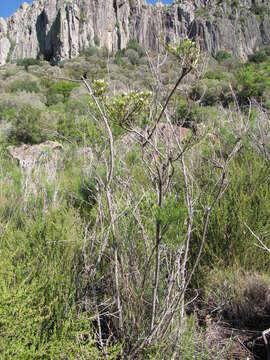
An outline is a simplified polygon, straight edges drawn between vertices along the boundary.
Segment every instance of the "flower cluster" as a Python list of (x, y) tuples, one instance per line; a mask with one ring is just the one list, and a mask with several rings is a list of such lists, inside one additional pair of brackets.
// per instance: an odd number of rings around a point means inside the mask
[(195, 67), (197, 64), (200, 58), (200, 52), (198, 44), (198, 41), (194, 42), (187, 38), (185, 38), (181, 43), (177, 43), (173, 45), (171, 44), (168, 45), (168, 51), (178, 59), (185, 68)]
[(110, 113), (113, 117), (119, 124), (123, 124), (132, 120), (134, 120), (134, 117), (140, 114), (149, 106), (152, 93), (149, 91), (142, 91), (138, 92), (133, 90), (128, 93), (123, 92), (116, 97), (112, 99), (109, 105)]
[(94, 96), (99, 97), (104, 96), (108, 89), (108, 83), (103, 79), (97, 79), (92, 83), (92, 87)]

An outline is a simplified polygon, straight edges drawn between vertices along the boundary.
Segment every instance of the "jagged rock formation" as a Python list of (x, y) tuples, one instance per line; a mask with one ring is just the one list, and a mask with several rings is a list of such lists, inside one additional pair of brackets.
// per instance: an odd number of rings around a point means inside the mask
[(6, 61), (8, 57), (10, 49), (10, 42), (8, 38), (7, 37), (7, 24), (3, 18), (0, 18), (0, 66), (5, 64)]
[(270, 44), (270, 2), (265, 0), (175, 0), (174, 5), (166, 6), (160, 2), (155, 6), (147, 4), (146, 0), (34, 0), (32, 5), (25, 3), (10, 17), (6, 21), (0, 17), (0, 66), (10, 59), (27, 58), (42, 58), (57, 64), (61, 59), (76, 57), (80, 50), (95, 46), (106, 47), (112, 52), (126, 47), (129, 40), (133, 39), (139, 42), (143, 46), (154, 49), (158, 48), (160, 38), (173, 42), (185, 36), (194, 37), (198, 35), (201, 48), (214, 54), (221, 49), (229, 51), (236, 55), (243, 57), (257, 49), (264, 44)]

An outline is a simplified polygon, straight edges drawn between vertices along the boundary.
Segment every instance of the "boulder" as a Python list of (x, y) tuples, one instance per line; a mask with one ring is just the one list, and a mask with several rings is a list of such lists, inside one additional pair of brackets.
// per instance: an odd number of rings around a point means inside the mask
[(35, 165), (39, 165), (45, 162), (49, 159), (58, 155), (60, 150), (63, 148), (61, 144), (57, 142), (53, 141), (47, 141), (41, 144), (31, 145), (23, 144), (19, 146), (8, 146), (8, 150), (10, 154), (13, 158), (18, 160), (21, 167), (26, 168), (30, 168)]

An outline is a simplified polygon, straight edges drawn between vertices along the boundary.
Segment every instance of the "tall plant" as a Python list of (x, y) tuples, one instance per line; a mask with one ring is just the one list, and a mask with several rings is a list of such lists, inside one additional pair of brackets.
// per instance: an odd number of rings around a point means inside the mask
[[(92, 115), (105, 139), (104, 146), (98, 150), (95, 171), (97, 190), (96, 196), (97, 204), (96, 224), (91, 237), (91, 249), (95, 248), (96, 260), (91, 259), (93, 269), (106, 265), (113, 276), (113, 286), (108, 299), (101, 298), (102, 304), (95, 303), (99, 312), (98, 335), (100, 345), (105, 348), (104, 335), (108, 339), (115, 337), (123, 343), (123, 358), (144, 357), (158, 345), (163, 344), (158, 356), (162, 358), (169, 353), (172, 359), (179, 356), (184, 327), (185, 307), (190, 300), (188, 296), (189, 285), (199, 263), (206, 240), (209, 221), (215, 205), (222, 197), (228, 185), (228, 166), (241, 147), (242, 140), (249, 126), (249, 115), (237, 129), (232, 122), (218, 124), (221, 128), (225, 126), (231, 133), (232, 141), (225, 157), (222, 148), (222, 139), (212, 133), (210, 129), (202, 127), (196, 135), (181, 126), (172, 125), (172, 120), (175, 116), (172, 101), (184, 79), (191, 74), (199, 81), (201, 74), (201, 57), (196, 43), (186, 39), (182, 43), (168, 46), (167, 51), (179, 61), (179, 76), (171, 90), (165, 95), (160, 79), (160, 70), (166, 61), (167, 53), (163, 59), (159, 54), (156, 61), (149, 57), (149, 62), (154, 82), (152, 91), (122, 93), (112, 99), (107, 94), (107, 87), (105, 81), (96, 81), (91, 85), (85, 78), (81, 78), (90, 95)], [(142, 175), (132, 174), (132, 170), (124, 163), (123, 154), (119, 153), (113, 134), (115, 125), (121, 128), (127, 133), (122, 141), (141, 154), (138, 170)], [(190, 259), (190, 252), (192, 245), (192, 235), (195, 230), (200, 234), (200, 246), (194, 259)], [(199, 168), (208, 175), (197, 179), (194, 169)], [(104, 170), (100, 171), (100, 160), (104, 161)], [(195, 221), (195, 215), (199, 213), (199, 221)], [(105, 335), (104, 326), (105, 319), (107, 324)], [(147, 121), (147, 127), (141, 127)]]

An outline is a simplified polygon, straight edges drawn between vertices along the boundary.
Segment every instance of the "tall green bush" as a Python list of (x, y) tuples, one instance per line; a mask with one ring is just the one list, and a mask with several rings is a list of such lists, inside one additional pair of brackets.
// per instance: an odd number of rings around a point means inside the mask
[(32, 92), (37, 93), (40, 91), (36, 81), (30, 81), (16, 80), (9, 85), (9, 90), (11, 93), (20, 91), (24, 91), (32, 93)]
[[(253, 236), (247, 229), (246, 224), (257, 234), (267, 234), (269, 230), (268, 219), (270, 215), (270, 204), (269, 182), (270, 172), (268, 167), (266, 161), (251, 148), (247, 147), (233, 163), (230, 172), (230, 184), (224, 197), (222, 202), (216, 205), (209, 227), (208, 235), (203, 258), (202, 263), (208, 266), (216, 264), (220, 264), (220, 266), (232, 266), (237, 264), (246, 269), (250, 269), (260, 271), (268, 271), (270, 264), (270, 257), (265, 255), (263, 251), (255, 246), (255, 240)], [(269, 247), (269, 239), (264, 239)]]
[[(89, 359), (102, 359), (104, 354), (96, 346), (91, 317), (95, 317), (91, 304), (85, 306), (85, 300), (87, 296), (88, 277), (83, 277), (84, 267), (84, 224), (79, 212), (70, 203), (66, 201), (67, 197), (57, 196), (60, 177), (59, 170), (56, 178), (52, 175), (53, 169), (34, 169), (32, 174), (13, 165), (15, 164), (1, 152), (0, 161), (1, 177), (0, 192), (0, 230), (1, 234), (0, 253), (0, 350), (2, 359), (76, 359), (80, 358)], [(118, 346), (105, 348), (109, 359), (115, 359), (119, 353)], [(9, 224), (4, 232), (2, 224)], [(61, 190), (64, 194), (64, 181)]]
[(44, 220), (39, 213), (33, 220), (26, 215), (20, 229), (16, 228), (15, 223), (10, 225), (9, 230), (1, 240), (1, 250), (0, 313), (1, 317), (0, 326), (1, 332), (0, 351), (4, 359), (52, 359), (63, 358), (76, 359), (82, 355), (87, 359), (99, 359), (99, 352), (93, 343), (91, 325), (85, 316), (79, 312), (76, 305), (77, 289), (78, 284), (76, 279), (80, 270), (74, 265), (79, 262), (81, 237), (81, 228), (80, 219), (74, 211), (61, 207), (57, 210), (49, 212)]
[(44, 119), (40, 110), (33, 108), (29, 105), (22, 105), (16, 112), (13, 117), (12, 122), (14, 126), (10, 136), (10, 140), (15, 143), (25, 143), (34, 144), (39, 143), (47, 139), (47, 136), (44, 130), (45, 125), (44, 123)]
[(59, 82), (55, 82), (48, 88), (47, 95), (47, 105), (52, 105), (58, 102), (59, 102), (59, 96), (62, 97), (62, 98), (65, 103), (68, 99), (72, 90), (77, 87), (80, 86), (76, 83), (61, 81)]

